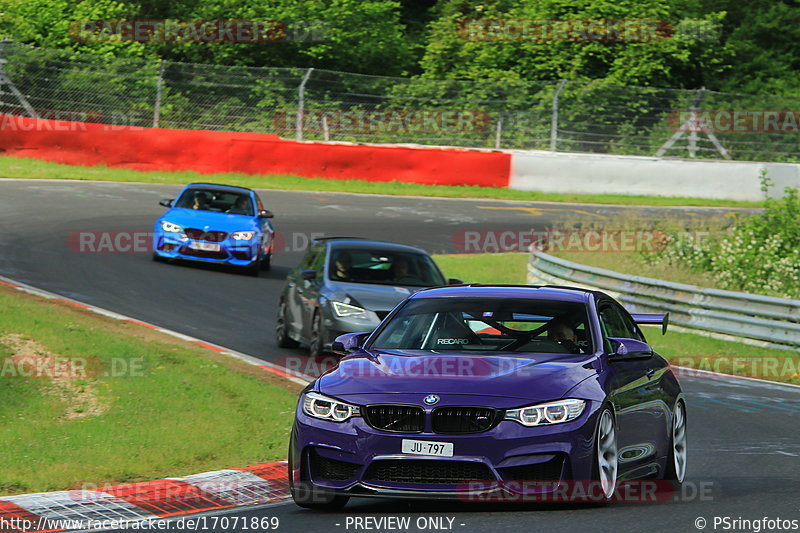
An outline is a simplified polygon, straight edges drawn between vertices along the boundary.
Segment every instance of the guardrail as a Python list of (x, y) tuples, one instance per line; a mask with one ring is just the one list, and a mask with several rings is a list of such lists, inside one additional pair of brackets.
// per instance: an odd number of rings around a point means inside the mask
[(800, 300), (788, 299), (706, 288), (625, 274), (570, 262), (533, 249), (528, 266), (528, 282), (535, 284), (571, 284), (602, 290), (617, 298), (631, 313), (670, 313), (670, 323), (701, 330), (763, 341), (781, 347), (800, 351)]

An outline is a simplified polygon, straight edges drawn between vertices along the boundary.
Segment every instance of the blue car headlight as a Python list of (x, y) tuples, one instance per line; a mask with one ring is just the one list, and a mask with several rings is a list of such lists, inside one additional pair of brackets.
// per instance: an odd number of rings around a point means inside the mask
[(533, 405), (510, 410), (506, 410), (505, 420), (512, 420), (529, 427), (533, 426), (550, 425), (572, 421), (582, 413), (585, 407), (585, 401), (577, 399), (567, 399), (557, 401)]
[(343, 422), (348, 419), (355, 416), (360, 416), (360, 408), (356, 406), (316, 393), (310, 392), (305, 394), (302, 400), (304, 413), (314, 418), (339, 422)]
[(162, 221), (161, 226), (162, 230), (171, 233), (178, 233), (182, 232), (182, 226), (166, 221)]
[(233, 239), (239, 241), (245, 241), (253, 239), (257, 233), (254, 231), (239, 231), (231, 234)]

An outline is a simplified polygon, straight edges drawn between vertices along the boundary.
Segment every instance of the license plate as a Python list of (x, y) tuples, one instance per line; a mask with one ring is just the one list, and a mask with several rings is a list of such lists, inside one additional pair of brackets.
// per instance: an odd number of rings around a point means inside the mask
[(451, 457), (454, 455), (454, 444), (447, 442), (421, 441), (417, 440), (402, 439), (402, 453), (420, 455)]
[(196, 250), (205, 251), (216, 252), (221, 250), (220, 244), (212, 243), (194, 242), (189, 243), (189, 248)]

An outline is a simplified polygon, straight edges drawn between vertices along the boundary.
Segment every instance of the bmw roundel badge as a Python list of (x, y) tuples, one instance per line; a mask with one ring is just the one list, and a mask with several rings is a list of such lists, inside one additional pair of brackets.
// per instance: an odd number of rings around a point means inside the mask
[(432, 405), (436, 404), (439, 401), (440, 397), (434, 394), (431, 394), (427, 396), (423, 400), (426, 405)]

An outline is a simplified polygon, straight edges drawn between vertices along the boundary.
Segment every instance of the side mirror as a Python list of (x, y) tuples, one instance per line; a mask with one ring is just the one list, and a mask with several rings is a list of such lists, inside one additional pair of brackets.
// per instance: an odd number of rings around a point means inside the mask
[(274, 213), (268, 210), (260, 210), (258, 214), (259, 218), (265, 218), (270, 219), (274, 217)]
[(615, 358), (624, 359), (629, 359), (648, 358), (654, 354), (652, 347), (648, 344), (638, 340), (627, 338), (611, 338), (610, 336), (609, 340), (611, 344), (613, 351), (611, 355)]
[(303, 270), (299, 272), (302, 279), (310, 281), (316, 279), (317, 272), (314, 270)]
[(359, 349), (370, 335), (370, 332), (361, 332), (359, 333), (349, 333), (338, 336), (333, 342), (331, 346), (331, 350), (334, 355), (344, 356)]
[(448, 281), (448, 285), (459, 285), (464, 283), (464, 281), (460, 279), (456, 278), (449, 278)]
[(159, 201), (159, 205), (169, 208), (173, 206), (174, 199), (163, 199)]

